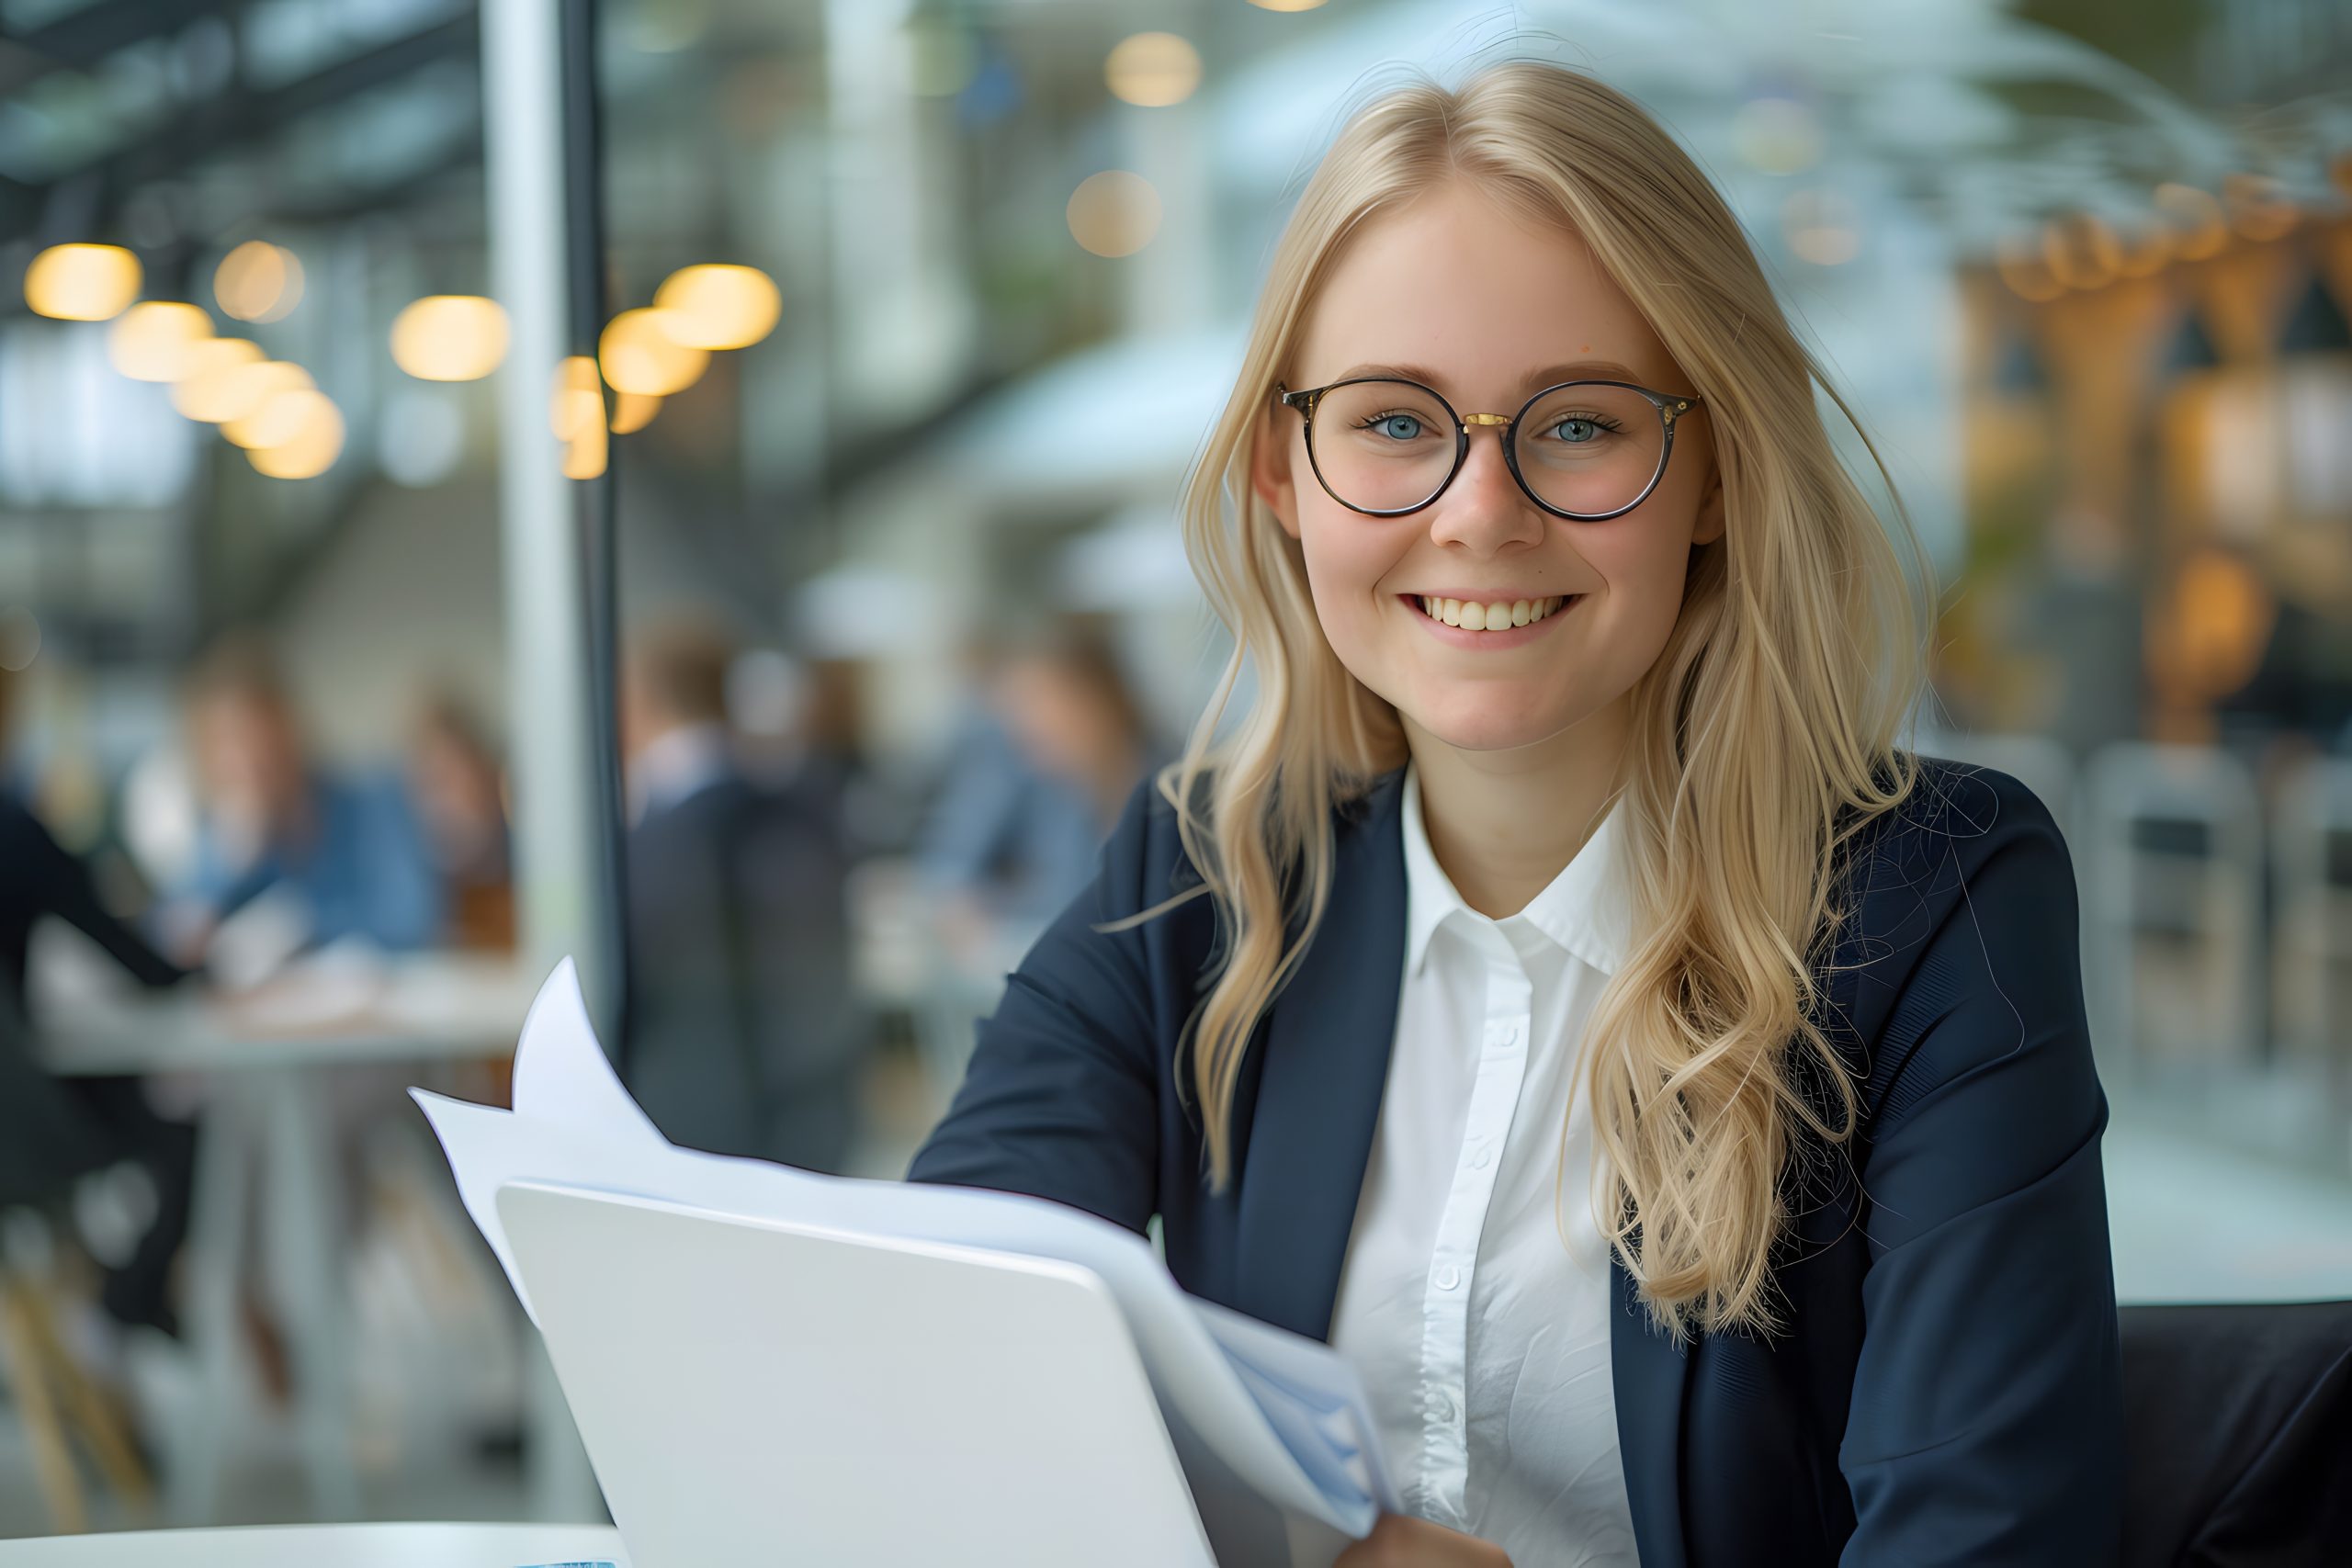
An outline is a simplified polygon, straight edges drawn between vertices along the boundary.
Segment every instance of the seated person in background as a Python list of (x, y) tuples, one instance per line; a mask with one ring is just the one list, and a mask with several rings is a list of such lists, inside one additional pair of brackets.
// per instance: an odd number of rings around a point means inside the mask
[(451, 696), (435, 695), (424, 704), (413, 730), (408, 765), (410, 788), (448, 912), (448, 938), (458, 947), (503, 950), (514, 947), (515, 932), (511, 871), (511, 841), (501, 766), (471, 717)]
[[(145, 1325), (176, 1335), (178, 1321), (170, 1302), (169, 1269), (187, 1232), (196, 1138), (192, 1126), (161, 1116), (149, 1105), (139, 1078), (124, 1077), (58, 1078), (35, 1060), (24, 1002), (30, 932), (42, 917), (61, 918), (86, 934), (142, 984), (158, 987), (177, 983), (187, 973), (163, 957), (100, 901), (86, 866), (62, 848), (18, 798), (0, 790), (0, 1204), (53, 1201), (83, 1177), (126, 1161), (142, 1167), (156, 1196), (156, 1216), (127, 1261), (108, 1272), (99, 1297), (107, 1314), (124, 1325)], [(0, 754), (6, 751), (10, 675), (0, 670)]]
[(1049, 627), (980, 654), (982, 705), (969, 716), (949, 750), (942, 784), (915, 845), (917, 870), (950, 942), (974, 955), (988, 949), (980, 929), (998, 919), (1018, 929), (1023, 942), (1089, 883), (1100, 847), (1137, 780), (1165, 758), (1102, 636), (1080, 624)]
[(829, 807), (795, 786), (764, 789), (744, 776), (734, 753), (724, 695), (732, 647), (717, 635), (681, 626), (639, 638), (628, 652), (621, 686), (621, 727), (629, 818), (625, 870), (628, 963), (619, 1070), (632, 1093), (666, 1136), (684, 1145), (832, 1172), (843, 1168), (854, 1140), (865, 1023), (852, 988), (845, 855)]
[(203, 812), (193, 875), (175, 898), (178, 944), (197, 952), (220, 920), (266, 891), (298, 903), (311, 942), (325, 943), (356, 934), (389, 949), (412, 949), (436, 942), (444, 931), (444, 901), (429, 848), (400, 777), (341, 775), (312, 767), (290, 698), (272, 660), (259, 643), (240, 638), (220, 646), (199, 666), (190, 684), (187, 716), (191, 757)]

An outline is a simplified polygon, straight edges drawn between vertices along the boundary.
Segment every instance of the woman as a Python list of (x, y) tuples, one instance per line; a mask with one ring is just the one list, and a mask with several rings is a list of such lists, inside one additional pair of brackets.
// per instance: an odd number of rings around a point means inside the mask
[[(1566, 69), (1513, 62), (1451, 91), (1414, 85), (1353, 117), (1307, 186), (1275, 256), (1233, 395), (1188, 489), (1184, 522), (1194, 568), (1238, 640), (1233, 668), (1182, 757), (1127, 803), (1094, 882), (1025, 956), (912, 1176), (1053, 1197), (1139, 1229), (1157, 1215), (1170, 1268), (1191, 1291), (1336, 1345), (1362, 1367), (1407, 1508), (1340, 1558), (1357, 1564), (2096, 1563), (2115, 1555), (2120, 1528), (2120, 1376), (2098, 1146), (2107, 1114), (2082, 1012), (2072, 865), (2048, 811), (2013, 778), (1907, 753), (1895, 737), (1920, 684), (1919, 631), (1896, 557), (1817, 417), (1818, 369), (1791, 333), (1733, 217), (1684, 152), (1623, 95)], [(1259, 695), (1230, 738), (1210, 739), (1245, 659)]]

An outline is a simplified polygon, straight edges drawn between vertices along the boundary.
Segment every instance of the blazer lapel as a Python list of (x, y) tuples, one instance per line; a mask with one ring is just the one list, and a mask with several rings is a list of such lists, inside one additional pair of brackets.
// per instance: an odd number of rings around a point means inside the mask
[(1613, 1303), (1611, 1336), (1612, 1386), (1620, 1437), (1621, 1458), (1640, 1559), (1645, 1568), (1685, 1568), (1687, 1559), (1681, 1513), (1682, 1492), (1681, 1434), (1690, 1362), (1689, 1352), (1650, 1325), (1647, 1310), (1637, 1298), (1634, 1280), (1611, 1253)]
[(1240, 1185), (1237, 1305), (1261, 1319), (1317, 1338), (1326, 1338), (1385, 1085), (1402, 975), (1407, 892), (1397, 812), (1402, 768), (1383, 776), (1362, 800), (1335, 818), (1334, 881), (1325, 915), (1299, 966), (1271, 1009), (1259, 1085)]

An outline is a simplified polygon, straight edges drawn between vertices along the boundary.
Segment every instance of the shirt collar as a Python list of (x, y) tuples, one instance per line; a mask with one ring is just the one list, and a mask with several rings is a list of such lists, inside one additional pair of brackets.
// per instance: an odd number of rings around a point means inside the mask
[(1419, 974), (1435, 931), (1450, 918), (1502, 926), (1522, 920), (1568, 953), (1611, 976), (1623, 964), (1628, 919), (1627, 897), (1620, 853), (1623, 804), (1622, 794), (1578, 852), (1522, 910), (1498, 922), (1468, 907), (1433, 855), (1422, 815), (1417, 767), (1407, 762), (1399, 808), (1408, 887), (1407, 972)]

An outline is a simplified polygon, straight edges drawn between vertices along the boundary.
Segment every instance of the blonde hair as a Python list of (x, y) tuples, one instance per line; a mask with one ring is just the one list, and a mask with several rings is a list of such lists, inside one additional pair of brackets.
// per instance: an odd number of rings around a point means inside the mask
[[(1589, 1017), (1585, 1089), (1592, 1097), (1604, 1231), (1660, 1327), (1673, 1334), (1778, 1327), (1770, 1260), (1788, 1218), (1781, 1181), (1801, 1128), (1836, 1144), (1850, 1135), (1858, 1103), (1849, 1072), (1815, 1018), (1825, 996), (1813, 973), (1846, 918), (1837, 895), (1840, 846), (1909, 795), (1918, 764), (1896, 741), (1922, 678), (1921, 615), (1879, 517), (1837, 457), (1813, 396), (1817, 384), (1860, 429), (1788, 325), (1735, 217), (1687, 153), (1634, 101), (1588, 74), (1540, 61), (1487, 66), (1455, 91), (1419, 82), (1385, 93), (1351, 116), (1306, 186), (1272, 260), (1232, 394), (1186, 479), (1182, 524), (1193, 570), (1237, 646), (1181, 757), (1155, 775), (1202, 884), (1102, 930), (1123, 929), (1204, 892), (1216, 900), (1224, 960), (1186, 1022), (1181, 1074), (1202, 1115), (1210, 1182), (1224, 1187), (1234, 1165), (1233, 1099), (1249, 1038), (1310, 944), (1332, 890), (1334, 805), (1354, 800), (1408, 756), (1396, 709), (1352, 677), (1321, 635), (1300, 549), (1248, 483), (1263, 411), (1340, 245), (1365, 220), (1455, 179), (1576, 233), (1644, 314), (1708, 407), (1726, 504), (1724, 535), (1693, 552), (1678, 625), (1636, 690), (1623, 795), (1633, 926), (1630, 951)], [(1255, 666), (1258, 694), (1234, 734), (1215, 738), (1244, 663)]]

